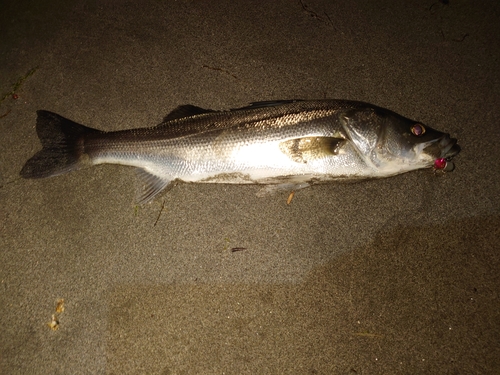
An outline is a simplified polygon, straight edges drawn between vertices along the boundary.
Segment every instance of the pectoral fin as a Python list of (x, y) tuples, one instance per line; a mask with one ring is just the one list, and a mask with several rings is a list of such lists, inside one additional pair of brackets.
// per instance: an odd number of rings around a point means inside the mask
[(150, 201), (158, 194), (166, 188), (171, 182), (171, 180), (159, 177), (148, 172), (143, 169), (136, 169), (137, 173), (138, 187), (136, 197), (136, 204), (144, 204)]
[(294, 161), (298, 163), (306, 163), (315, 159), (322, 158), (326, 156), (338, 155), (342, 147), (346, 142), (346, 140), (342, 138), (326, 137), (303, 137), (281, 142), (279, 146), (281, 151), (288, 156)]

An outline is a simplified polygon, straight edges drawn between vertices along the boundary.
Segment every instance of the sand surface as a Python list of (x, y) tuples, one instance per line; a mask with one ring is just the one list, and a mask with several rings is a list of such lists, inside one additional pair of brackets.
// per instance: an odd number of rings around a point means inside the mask
[[(500, 151), (500, 4), (496, 1), (288, 1), (63, 1), (10, 1), (0, 5), (0, 374), (500, 374)], [(214, 109), (235, 108), (255, 100), (337, 98), (370, 101), (457, 137), (463, 151), (455, 158), (456, 170), (440, 176), (426, 170), (381, 180), (353, 184), (317, 186), (297, 192), (289, 206), (286, 193), (257, 198), (258, 186), (179, 185), (144, 207), (134, 207), (135, 174), (132, 168), (104, 165), (45, 180), (22, 180), (18, 174), (25, 161), (41, 147), (34, 128), (37, 109), (50, 110), (89, 126), (108, 131), (156, 125), (175, 106), (187, 103)], [(48, 327), (54, 314), (58, 330)]]

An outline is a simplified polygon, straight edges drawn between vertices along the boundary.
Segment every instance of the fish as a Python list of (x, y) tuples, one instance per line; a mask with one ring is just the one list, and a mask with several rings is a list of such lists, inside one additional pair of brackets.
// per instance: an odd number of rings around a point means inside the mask
[(415, 170), (429, 168), (436, 170), (450, 171), (454, 169), (452, 158), (461, 152), (457, 140), (420, 122), (408, 119), (390, 110), (365, 102), (334, 99), (316, 100), (287, 100), (254, 102), (247, 106), (228, 110), (211, 110), (192, 105), (182, 105), (173, 109), (158, 126), (107, 132), (85, 126), (46, 110), (37, 111), (36, 129), (42, 148), (24, 164), (20, 174), (23, 178), (34, 179), (56, 176), (85, 167), (101, 164), (119, 164), (136, 168), (139, 184), (136, 199), (137, 204), (145, 204), (178, 181), (193, 183), (255, 184), (264, 185), (264, 191), (287, 189), (292, 191), (323, 183), (388, 177)]

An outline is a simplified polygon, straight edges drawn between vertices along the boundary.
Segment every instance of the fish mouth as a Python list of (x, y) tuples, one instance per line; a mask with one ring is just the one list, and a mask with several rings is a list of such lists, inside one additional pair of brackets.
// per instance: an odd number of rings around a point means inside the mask
[(434, 170), (441, 170), (445, 172), (449, 172), (454, 170), (455, 166), (453, 162), (451, 161), (453, 157), (459, 153), (461, 149), (459, 145), (457, 144), (457, 140), (453, 138), (450, 138), (448, 133), (439, 140), (438, 146), (441, 150), (441, 157), (434, 160)]
[(439, 143), (439, 145), (441, 149), (441, 157), (449, 160), (453, 157), (457, 155), (461, 150), (460, 146), (457, 143), (457, 139), (451, 138), (447, 135), (443, 137)]

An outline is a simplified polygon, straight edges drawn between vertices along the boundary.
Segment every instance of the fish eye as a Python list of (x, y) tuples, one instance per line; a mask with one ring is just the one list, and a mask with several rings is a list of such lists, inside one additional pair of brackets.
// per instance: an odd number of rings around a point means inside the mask
[(422, 124), (416, 123), (418, 124), (414, 124), (411, 128), (411, 132), (416, 136), (420, 136), (424, 134), (425, 134), (426, 129), (425, 128)]

